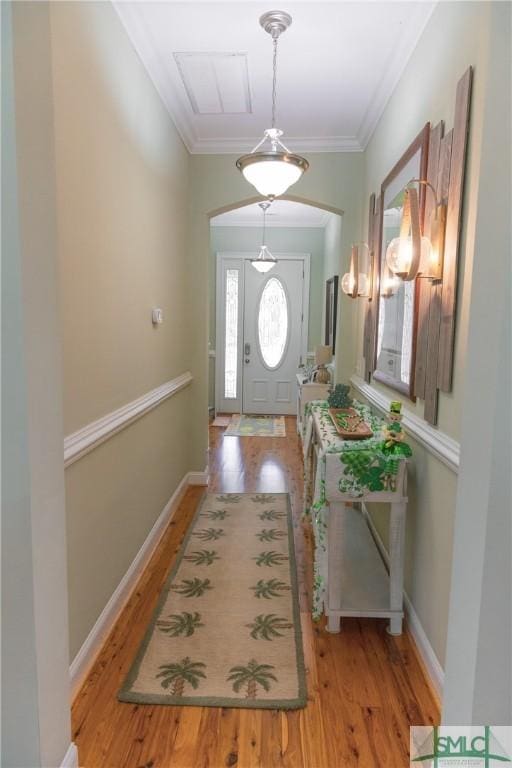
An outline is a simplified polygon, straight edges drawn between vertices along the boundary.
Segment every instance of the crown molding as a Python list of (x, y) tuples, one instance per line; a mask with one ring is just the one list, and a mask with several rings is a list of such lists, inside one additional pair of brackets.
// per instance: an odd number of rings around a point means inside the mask
[[(364, 150), (357, 137), (344, 136), (332, 137), (288, 137), (284, 135), (284, 141), (287, 147), (292, 151), (299, 153), (352, 152), (360, 152)], [(192, 154), (241, 154), (248, 153), (261, 140), (261, 136), (249, 138), (241, 138), (191, 139), (189, 134), (186, 144)]]
[[(266, 224), (267, 229), (272, 228), (284, 228), (325, 229), (332, 214), (326, 210), (322, 215), (321, 220), (316, 222), (310, 222), (299, 216), (292, 218), (282, 219), (278, 213), (273, 221), (267, 217)], [(226, 214), (222, 214), (218, 217), (211, 219), (210, 224), (213, 227), (225, 227), (256, 228), (261, 231), (261, 216), (259, 220), (246, 216), (247, 217), (230, 216), (230, 211)], [(226, 220), (222, 219), (226, 216)]]
[[(125, 2), (121, 0), (110, 0), (110, 1), (150, 80), (153, 84), (164, 106), (176, 128), (188, 152), (192, 154), (193, 146), (197, 139), (192, 120), (188, 113), (188, 109), (185, 99), (173, 82), (171, 76), (165, 76), (166, 66), (158, 52), (158, 48), (150, 31), (136, 10), (137, 3)], [(171, 109), (170, 104), (177, 104), (179, 108)]]
[[(357, 140), (363, 152), (366, 148), (388, 103), (394, 92), (420, 39), (438, 1), (436, 0), (430, 4), (424, 3), (417, 3), (413, 5), (408, 20), (408, 27), (404, 31), (393, 51), (384, 70), (380, 81), (372, 97), (357, 134)], [(430, 5), (427, 12), (424, 10)]]
[[(279, 228), (308, 229), (324, 229), (327, 222), (323, 223), (308, 223), (300, 219), (277, 222), (270, 223), (267, 219), (266, 225), (266, 229)], [(262, 225), (254, 220), (249, 218), (245, 219), (241, 219), (221, 221), (217, 221), (213, 218), (210, 222), (211, 227), (225, 228), (252, 228), (261, 230)]]
[[(117, 0), (110, 0), (150, 79), (153, 83), (185, 146), (190, 154), (245, 154), (261, 140), (261, 135), (253, 138), (219, 138), (205, 139), (198, 136), (185, 94), (181, 90), (177, 81), (179, 73), (173, 73), (168, 63), (162, 59), (151, 33), (141, 17), (133, 8), (138, 4)], [(416, 3), (411, 10), (407, 26), (395, 47), (367, 109), (356, 136), (304, 137), (285, 137), (285, 144), (298, 153), (364, 152), (376, 127), (439, 0), (431, 3)]]

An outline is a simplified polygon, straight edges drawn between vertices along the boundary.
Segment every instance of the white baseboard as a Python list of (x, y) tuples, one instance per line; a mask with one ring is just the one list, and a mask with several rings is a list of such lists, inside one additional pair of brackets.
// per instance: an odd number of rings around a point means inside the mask
[(209, 471), (208, 465), (203, 472), (188, 472), (187, 479), (188, 485), (196, 485), (200, 486), (204, 485), (208, 485)]
[(185, 475), (157, 519), (142, 546), (92, 628), (85, 641), (70, 666), (71, 693), (73, 698), (88, 672), (119, 615), (134, 588), (139, 577), (151, 558), (167, 526), (185, 493), (189, 485), (206, 485), (208, 481), (208, 468), (203, 472), (190, 472)]
[[(431, 684), (437, 695), (441, 702), (444, 685), (444, 671), (430, 643), (418, 616), (414, 609), (412, 602), (408, 595), (404, 590), (404, 604), (406, 617), (408, 626), (426, 670), (430, 679)], [(365, 502), (361, 506), (366, 519), (369, 525), (378, 548), (384, 561), (389, 569), (389, 555), (368, 511)]]
[(76, 746), (74, 742), (71, 742), (61, 763), (59, 768), (79, 768), (78, 751)]

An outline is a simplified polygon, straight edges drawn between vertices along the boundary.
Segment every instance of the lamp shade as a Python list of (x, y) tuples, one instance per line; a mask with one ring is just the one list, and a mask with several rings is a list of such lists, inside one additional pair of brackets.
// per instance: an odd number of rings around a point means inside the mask
[(292, 184), (296, 183), (308, 166), (307, 160), (291, 153), (277, 152), (260, 152), (246, 155), (237, 160), (237, 165), (248, 182), (252, 184), (261, 195), (268, 198), (273, 198), (283, 194)]
[(268, 249), (266, 245), (262, 245), (258, 257), (255, 259), (251, 259), (251, 263), (254, 268), (258, 271), (262, 273), (266, 273), (271, 269), (277, 264), (277, 260), (271, 253)]
[(420, 251), (419, 258), (415, 256), (415, 245), (413, 239), (410, 237), (403, 238), (399, 237), (392, 239), (387, 248), (386, 255), (386, 259), (387, 265), (392, 272), (403, 280), (408, 281), (413, 280), (421, 269), (422, 265), (429, 265), (431, 262), (431, 244), (428, 238), (421, 236), (420, 241)]
[(316, 365), (325, 365), (331, 362), (332, 358), (332, 350), (330, 346), (323, 345), (315, 347), (315, 359)]

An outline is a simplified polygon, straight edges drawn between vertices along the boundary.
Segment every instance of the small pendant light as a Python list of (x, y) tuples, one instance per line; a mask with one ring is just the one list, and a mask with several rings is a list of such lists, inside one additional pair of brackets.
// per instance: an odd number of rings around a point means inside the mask
[(263, 212), (263, 229), (262, 244), (258, 255), (255, 259), (251, 259), (251, 263), (254, 268), (261, 273), (266, 273), (277, 264), (277, 260), (268, 249), (265, 243), (266, 229), (266, 213), (271, 204), (270, 202), (266, 201), (259, 203), (259, 205)]

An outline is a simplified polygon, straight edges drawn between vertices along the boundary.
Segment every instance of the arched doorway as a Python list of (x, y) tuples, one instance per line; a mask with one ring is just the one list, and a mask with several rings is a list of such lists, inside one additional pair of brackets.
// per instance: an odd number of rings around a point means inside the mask
[(326, 281), (339, 275), (341, 264), (341, 210), (291, 195), (275, 200), (267, 215), (266, 243), (279, 262), (267, 275), (258, 275), (249, 262), (257, 255), (262, 237), (262, 213), (258, 206), (261, 197), (253, 197), (224, 206), (209, 213), (210, 230), (209, 341), (209, 407), (211, 411), (280, 414), (296, 413), (296, 374), (299, 366), (312, 362), (315, 347), (325, 343), (326, 308)]

